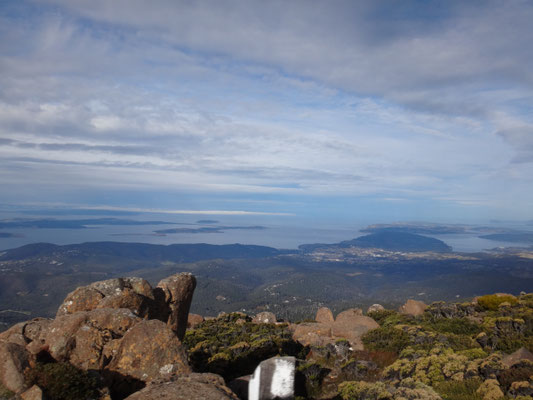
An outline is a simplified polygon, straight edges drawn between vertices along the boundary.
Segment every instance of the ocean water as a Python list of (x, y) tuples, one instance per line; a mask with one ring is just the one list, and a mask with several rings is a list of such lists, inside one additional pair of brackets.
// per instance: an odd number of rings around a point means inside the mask
[[(226, 230), (221, 233), (175, 233), (162, 235), (154, 234), (155, 230), (178, 228), (200, 228), (205, 225), (196, 223), (198, 217), (169, 215), (151, 215), (144, 214), (137, 216), (116, 216), (116, 218), (139, 220), (155, 220), (179, 223), (181, 225), (145, 225), (123, 226), (116, 225), (94, 226), (84, 229), (1, 229), (0, 232), (10, 232), (18, 237), (0, 238), (0, 251), (38, 242), (44, 242), (62, 245), (98, 241), (136, 242), (166, 245), (176, 243), (232, 244), (236, 243), (269, 246), (282, 249), (296, 249), (300, 244), (319, 243), (334, 243), (355, 238), (364, 234), (358, 231), (369, 224), (361, 223), (348, 224), (344, 226), (337, 226), (287, 224), (269, 223), (269, 217), (243, 217), (205, 218), (201, 219), (217, 219), (219, 222), (210, 226), (253, 226), (258, 225), (266, 227), (262, 230), (239, 229)], [(513, 243), (494, 241), (479, 238), (476, 234), (453, 234), (433, 236), (452, 246), (454, 251), (465, 252), (475, 252), (498, 247), (528, 247), (526, 243)], [(55, 219), (82, 219), (99, 217), (83, 216)], [(0, 220), (9, 217), (0, 215)], [(31, 218), (27, 214), (24, 218)]]

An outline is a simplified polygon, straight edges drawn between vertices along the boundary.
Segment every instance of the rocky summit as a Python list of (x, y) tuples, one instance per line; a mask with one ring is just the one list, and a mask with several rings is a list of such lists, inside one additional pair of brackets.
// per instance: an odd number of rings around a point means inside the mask
[(272, 312), (264, 312), (251, 316), (241, 313), (220, 314), (216, 319), (188, 313), (197, 281), (192, 274), (182, 273), (163, 278), (154, 288), (142, 278), (121, 278), (97, 282), (78, 288), (66, 296), (54, 319), (37, 318), (17, 324), (0, 334), (0, 399), (44, 400), (187, 399), (235, 399), (438, 400), (458, 400), (533, 399), (533, 294), (498, 294), (475, 297), (471, 302), (455, 303), (436, 302), (428, 305), (410, 299), (397, 311), (373, 304), (364, 315), (360, 308), (350, 308), (335, 315), (325, 306), (317, 311), (315, 321), (293, 322), (279, 321)]

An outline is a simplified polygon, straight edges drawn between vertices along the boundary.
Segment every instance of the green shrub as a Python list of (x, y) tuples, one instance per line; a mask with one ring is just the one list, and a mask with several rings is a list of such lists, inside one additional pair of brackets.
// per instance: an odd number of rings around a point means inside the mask
[(472, 360), (484, 358), (488, 356), (488, 355), (483, 349), (479, 348), (471, 348), (473, 349), (468, 349), (460, 351), (458, 351), (458, 354), (466, 356), (468, 360)]
[(392, 327), (399, 324), (412, 324), (415, 322), (415, 318), (409, 315), (401, 314), (393, 310), (381, 310), (368, 313), (368, 316), (374, 319), (380, 326), (385, 327)]
[(386, 327), (388, 328), (380, 328), (374, 329), (364, 334), (362, 339), (366, 349), (377, 351), (391, 351), (395, 353), (399, 353), (409, 345), (409, 335), (401, 329)]
[(385, 384), (381, 382), (371, 383), (360, 381), (348, 381), (340, 384), (339, 387), (339, 394), (343, 400), (391, 400), (394, 398), (387, 389)]
[(399, 313), (393, 310), (389, 310), (385, 309), (384, 310), (380, 310), (369, 312), (367, 315), (375, 320), (378, 324), (382, 325), (385, 321), (388, 318), (392, 316), (398, 315)]
[(87, 371), (80, 370), (68, 363), (37, 363), (35, 367), (27, 371), (26, 376), (26, 380), (29, 385), (35, 384), (39, 386), (47, 397), (56, 400), (88, 400), (98, 397), (98, 379), (90, 375)]
[(440, 396), (441, 395), (443, 399), (450, 400), (482, 400), (482, 396), (478, 395), (476, 392), (482, 382), (480, 379), (470, 379), (462, 381), (446, 381), (437, 383), (432, 386)]
[(512, 367), (504, 371), (501, 371), (498, 375), (498, 380), (503, 389), (506, 391), (508, 390), (513, 382), (522, 381), (528, 381), (533, 374), (533, 363), (528, 363), (528, 365), (524, 364), (516, 367)]
[(511, 353), (517, 350), (522, 347), (524, 347), (533, 352), (533, 337), (529, 336), (521, 335), (511, 335), (507, 336), (499, 337), (494, 347), (494, 350), (501, 351), (505, 353)]
[(297, 374), (302, 377), (305, 384), (305, 392), (308, 397), (314, 397), (320, 394), (322, 389), (321, 385), (323, 380), (331, 370), (327, 368), (323, 368), (320, 364), (313, 362), (300, 365), (297, 370)]
[(409, 345), (410, 341), (409, 335), (405, 332), (403, 330), (392, 327), (381, 327), (370, 331), (363, 335), (362, 340), (366, 349), (377, 351), (386, 351), (398, 353)]
[(256, 324), (239, 314), (229, 314), (213, 320), (206, 321), (199, 325), (195, 329), (187, 331), (184, 342), (189, 351), (189, 360), (191, 365), (196, 372), (212, 372), (222, 375), (227, 381), (237, 377), (252, 373), (259, 362), (265, 359), (278, 355), (289, 355), (304, 358), (306, 354), (303, 346), (292, 339), (292, 334), (286, 325), (264, 324)]
[(506, 302), (510, 303), (511, 305), (515, 305), (519, 302), (514, 296), (506, 295), (499, 296), (497, 295), (486, 295), (478, 298), (477, 302), (483, 309), (493, 311), (497, 311), (500, 304)]
[(445, 334), (446, 341), (449, 347), (456, 351), (461, 351), (479, 347), (479, 345), (474, 339), (467, 335), (453, 334)]
[(466, 318), (440, 318), (438, 319), (429, 319), (423, 324), (425, 328), (431, 329), (438, 332), (445, 333), (450, 333), (462, 335), (475, 335), (479, 334), (482, 330), (482, 326), (469, 320)]

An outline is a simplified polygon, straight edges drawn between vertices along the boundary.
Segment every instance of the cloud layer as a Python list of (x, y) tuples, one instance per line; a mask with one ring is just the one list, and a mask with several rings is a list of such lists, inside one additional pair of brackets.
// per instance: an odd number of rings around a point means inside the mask
[(78, 202), (105, 203), (105, 195), (86, 200), (87, 192), (124, 194), (126, 206), (145, 207), (141, 194), (134, 199), (125, 193), (160, 193), (196, 195), (207, 208), (218, 209), (220, 204), (206, 202), (206, 197), (234, 199), (257, 211), (257, 199), (278, 200), (275, 212), (294, 211), (283, 206), (284, 200), (326, 205), (328, 197), (368, 198), (387, 203), (423, 202), (433, 209), (449, 204), (503, 216), (533, 218), (528, 200), (533, 194), (533, 118), (530, 108), (533, 98), (532, 4), (526, 1), (459, 2), (377, 1), (302, 1), (148, 2), (139, 0), (45, 1), (4, 2), (0, 8), (0, 183), (6, 189), (0, 202), (33, 201), (37, 191), (49, 202), (66, 197)]

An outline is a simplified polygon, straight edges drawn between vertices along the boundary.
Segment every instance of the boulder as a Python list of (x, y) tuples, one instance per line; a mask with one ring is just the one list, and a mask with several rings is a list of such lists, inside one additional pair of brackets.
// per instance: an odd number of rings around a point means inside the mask
[(289, 327), (293, 333), (292, 335), (293, 339), (299, 342), (303, 345), (320, 346), (324, 346), (328, 343), (334, 343), (331, 332), (331, 324), (315, 323), (302, 323), (300, 324), (291, 324)]
[(422, 315), (428, 306), (424, 303), (424, 302), (411, 299), (408, 299), (404, 305), (400, 306), (399, 311), (400, 313), (413, 316), (417, 316)]
[(316, 314), (315, 321), (321, 323), (333, 323), (334, 319), (333, 315), (331, 311), (328, 307), (323, 307), (319, 308)]
[(52, 320), (44, 318), (34, 318), (34, 319), (16, 324), (4, 332), (0, 333), (0, 342), (4, 342), (15, 343), (24, 346), (31, 342), (40, 338), (43, 331), (52, 321)]
[(15, 343), (0, 342), (0, 382), (4, 387), (13, 392), (18, 393), (24, 391), (27, 387), (24, 378), (24, 371), (29, 365), (29, 355), (24, 347)]
[(509, 355), (504, 356), (501, 361), (503, 364), (509, 367), (513, 366), (513, 365), (518, 363), (523, 360), (528, 360), (533, 362), (533, 353), (532, 353), (528, 350), (526, 348), (522, 347), (511, 354)]
[(141, 278), (117, 278), (103, 281), (95, 282), (87, 286), (77, 288), (73, 292), (69, 293), (58, 309), (57, 316), (72, 314), (79, 311), (89, 311), (99, 308), (127, 308), (142, 318), (154, 318), (161, 319), (166, 321), (169, 311), (168, 307), (164, 301), (156, 301), (150, 284), (145, 280)]
[(193, 329), (201, 323), (204, 322), (204, 317), (200, 315), (196, 314), (189, 313), (187, 321), (187, 328), (189, 328)]
[[(93, 369), (102, 369), (113, 355), (118, 341), (129, 329), (142, 320), (127, 309), (97, 309), (87, 312), (79, 312), (72, 314), (59, 316), (48, 326), (40, 347), (47, 350), (50, 355), (58, 361), (67, 361), (78, 368), (86, 370)], [(34, 354), (38, 351), (38, 347), (32, 347)]]
[(209, 373), (202, 374), (196, 373), (186, 375), (172, 378), (170, 381), (162, 382), (155, 382), (149, 385), (145, 388), (127, 397), (126, 400), (151, 400), (156, 399), (189, 400), (238, 400), (238, 398), (225, 384), (223, 379), (217, 375)]
[(184, 347), (173, 331), (164, 323), (158, 320), (143, 320), (128, 330), (122, 338), (110, 363), (107, 367), (108, 370), (114, 372), (146, 382), (152, 381), (156, 379), (167, 379), (178, 374), (186, 374), (191, 372)]
[(350, 309), (339, 314), (332, 326), (331, 331), (333, 337), (338, 338), (344, 338), (348, 340), (354, 350), (363, 350), (364, 348), (361, 339), (362, 335), (373, 329), (379, 328), (379, 324), (374, 320), (367, 316), (363, 316), (361, 309)]
[[(317, 346), (324, 346), (328, 344), (334, 344), (337, 339), (344, 339), (348, 340), (353, 350), (363, 350), (363, 345), (360, 337), (372, 329), (380, 327), (372, 318), (362, 315), (362, 310), (358, 308), (353, 308), (341, 312), (333, 322), (320, 322), (312, 323), (292, 324), (289, 326), (293, 334), (293, 339), (304, 345)], [(330, 320), (326, 315), (324, 318), (318, 316), (318, 314), (327, 315), (327, 310), (317, 313), (317, 319)]]
[(344, 311), (338, 314), (335, 320), (337, 322), (341, 322), (345, 320), (350, 320), (352, 317), (357, 316), (362, 316), (363, 314), (362, 310), (359, 308), (352, 308)]
[(253, 317), (252, 322), (257, 324), (264, 323), (276, 323), (277, 319), (275, 315), (271, 312), (260, 312)]
[(20, 395), (21, 400), (43, 400), (44, 398), (42, 390), (37, 385), (33, 385), (32, 387)]
[(102, 293), (95, 289), (89, 286), (79, 287), (67, 295), (65, 299), (58, 309), (56, 316), (71, 314), (80, 311), (88, 311), (97, 308), (98, 304), (105, 297)]
[(13, 326), (5, 331), (0, 333), (0, 342), (10, 343), (14, 343), (23, 346), (27, 343), (23, 333), (25, 322), (21, 322)]
[(263, 361), (259, 364), (250, 380), (249, 385), (248, 400), (256, 400), (293, 399), (295, 394), (295, 381), (296, 359), (293, 357), (275, 357)]
[(167, 322), (169, 326), (176, 334), (180, 340), (183, 340), (187, 326), (188, 315), (193, 295), (196, 285), (196, 279), (191, 273), (180, 273), (171, 276), (160, 281), (157, 287), (158, 293), (163, 292), (164, 300), (170, 309), (170, 314)]
[(385, 310), (385, 309), (382, 305), (378, 304), (372, 304), (367, 310), (367, 314), (372, 312), (381, 311)]

